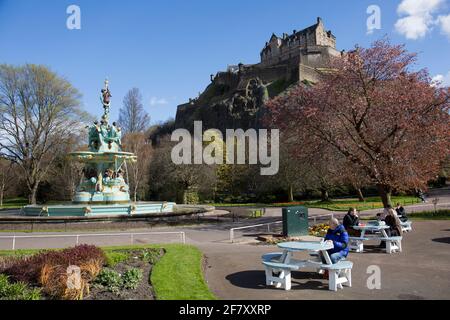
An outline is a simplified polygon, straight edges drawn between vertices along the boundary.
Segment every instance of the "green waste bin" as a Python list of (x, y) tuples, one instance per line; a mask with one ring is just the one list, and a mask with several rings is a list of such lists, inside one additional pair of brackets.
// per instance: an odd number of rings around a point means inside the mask
[(283, 236), (288, 237), (303, 236), (309, 234), (308, 212), (308, 208), (301, 206), (295, 207), (282, 208), (283, 232)]

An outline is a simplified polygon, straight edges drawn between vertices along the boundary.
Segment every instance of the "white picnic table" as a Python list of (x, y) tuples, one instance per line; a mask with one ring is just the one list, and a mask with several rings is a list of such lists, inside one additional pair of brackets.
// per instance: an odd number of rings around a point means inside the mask
[[(307, 251), (316, 253), (321, 251), (327, 264), (332, 264), (331, 259), (328, 254), (327, 250), (335, 248), (332, 242), (324, 241), (320, 242), (291, 242), (279, 243), (278, 247), (283, 250), (283, 254), (280, 260), (282, 263), (289, 264), (292, 258), (292, 253), (302, 251)], [(307, 260), (294, 260), (293, 263), (298, 263), (304, 267), (307, 265), (315, 265), (318, 263), (310, 263), (313, 261)]]
[[(390, 228), (388, 225), (377, 225), (368, 223), (368, 224), (363, 225), (353, 226), (353, 229), (362, 231), (361, 232), (361, 236), (359, 237), (363, 238), (366, 237), (366, 232), (368, 231), (372, 233), (373, 234), (369, 237), (374, 239), (381, 238), (388, 238), (388, 236), (386, 232), (386, 230)], [(381, 237), (376, 234), (377, 232), (381, 233)]]
[[(349, 242), (350, 249), (360, 253), (364, 251), (364, 247), (363, 242), (367, 240), (375, 240), (386, 241), (386, 252), (390, 254), (394, 252), (401, 252), (402, 250), (401, 242), (402, 238), (401, 236), (397, 237), (391, 237), (387, 234), (386, 230), (390, 229), (390, 227), (384, 223), (380, 223), (379, 221), (369, 221), (365, 224), (361, 224), (357, 226), (351, 227), (355, 230), (360, 230), (362, 234), (358, 237), (349, 237), (350, 243)], [(369, 231), (369, 235), (365, 234)]]
[[(279, 243), (278, 247), (284, 251), (281, 253), (272, 253), (263, 255), (263, 264), (265, 265), (266, 281), (266, 285), (274, 285), (279, 288), (282, 287), (286, 290), (291, 290), (291, 271), (306, 268), (312, 268), (316, 271), (320, 272), (324, 270), (329, 270), (329, 289), (335, 291), (344, 284), (351, 287), (351, 270), (353, 263), (349, 261), (340, 261), (336, 264), (333, 264), (327, 251), (334, 248), (333, 241), (322, 241), (320, 242), (291, 242)], [(308, 251), (314, 253), (319, 253), (316, 260), (309, 259), (307, 260), (301, 260), (293, 259), (293, 253), (300, 251)], [(322, 262), (320, 255), (322, 255), (326, 263)], [(275, 273), (279, 272), (279, 275), (273, 275)]]

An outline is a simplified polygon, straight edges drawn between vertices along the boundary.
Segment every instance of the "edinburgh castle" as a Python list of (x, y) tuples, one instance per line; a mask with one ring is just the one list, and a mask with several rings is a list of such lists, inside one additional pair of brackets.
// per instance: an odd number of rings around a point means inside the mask
[(261, 63), (247, 65), (243, 64), (229, 66), (226, 71), (219, 72), (215, 75), (211, 75), (211, 84), (196, 99), (191, 99), (188, 103), (178, 106), (175, 127), (180, 128), (192, 129), (193, 121), (203, 121), (203, 129), (214, 128), (221, 130), (228, 128), (257, 128), (262, 126), (261, 119), (264, 112), (264, 105), (267, 100), (279, 94), (297, 82), (309, 83), (317, 82), (318, 76), (325, 68), (330, 57), (341, 55), (340, 51), (336, 50), (336, 39), (332, 32), (326, 30), (322, 20), (318, 18), (316, 24), (300, 31), (294, 30), (292, 34), (284, 34), (280, 37), (273, 34), (260, 53)]

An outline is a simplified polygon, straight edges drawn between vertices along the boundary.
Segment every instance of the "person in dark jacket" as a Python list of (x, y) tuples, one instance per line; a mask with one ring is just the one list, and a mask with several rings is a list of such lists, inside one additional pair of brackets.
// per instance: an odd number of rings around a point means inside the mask
[(390, 228), (386, 230), (387, 235), (390, 237), (398, 236), (402, 236), (402, 231), (401, 222), (398, 217), (394, 209), (390, 209), (388, 210), (388, 214), (386, 217), (384, 221)]
[(360, 237), (360, 231), (358, 230), (353, 229), (354, 226), (358, 226), (359, 224), (359, 216), (358, 216), (356, 208), (351, 208), (347, 211), (349, 212), (344, 216), (343, 223), (344, 228), (345, 228), (349, 235), (358, 237), (359, 235)]
[(417, 197), (420, 198), (423, 203), (427, 202), (425, 196), (424, 192), (423, 191), (419, 189), (417, 192)]
[(400, 203), (397, 203), (396, 212), (401, 222), (405, 222), (408, 221), (407, 214), (406, 216), (406, 211), (403, 206), (400, 205)]
[(348, 234), (343, 225), (339, 223), (339, 221), (335, 218), (330, 219), (330, 228), (327, 233), (325, 237), (325, 241), (330, 241), (334, 244), (334, 248), (327, 251), (330, 256), (332, 263), (334, 264), (343, 259), (347, 257), (349, 250), (348, 246), (349, 238)]

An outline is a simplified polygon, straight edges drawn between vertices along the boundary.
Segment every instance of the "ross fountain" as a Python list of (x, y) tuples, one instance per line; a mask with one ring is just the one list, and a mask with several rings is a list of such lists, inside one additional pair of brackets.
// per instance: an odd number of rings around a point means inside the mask
[(139, 215), (169, 212), (173, 212), (176, 203), (166, 202), (140, 202), (134, 203), (130, 201), (129, 187), (124, 178), (124, 172), (126, 172), (127, 163), (137, 162), (137, 157), (132, 153), (122, 151), (121, 138), (122, 134), (121, 129), (115, 122), (111, 125), (109, 120), (110, 102), (111, 95), (108, 84), (106, 79), (104, 89), (101, 90), (102, 94), (101, 99), (104, 110), (100, 123), (96, 121), (89, 129), (89, 151), (80, 151), (69, 154), (71, 159), (84, 164), (83, 175), (74, 196), (72, 203), (52, 206), (38, 205), (24, 206), (23, 211), (26, 216), (106, 216), (129, 215)]

